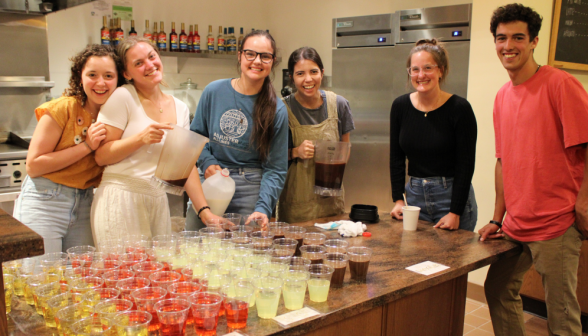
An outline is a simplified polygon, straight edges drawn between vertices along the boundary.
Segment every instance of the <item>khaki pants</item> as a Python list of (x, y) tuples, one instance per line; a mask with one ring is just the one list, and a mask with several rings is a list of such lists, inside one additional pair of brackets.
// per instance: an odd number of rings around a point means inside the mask
[(512, 336), (525, 335), (522, 300), (519, 294), (525, 274), (533, 264), (541, 277), (546, 296), (549, 335), (581, 335), (580, 308), (576, 295), (578, 265), (583, 236), (573, 224), (562, 236), (547, 241), (521, 242), (505, 235), (506, 239), (522, 245), (523, 249), (522, 254), (501, 260), (491, 265), (484, 286), (495, 335), (505, 335)]

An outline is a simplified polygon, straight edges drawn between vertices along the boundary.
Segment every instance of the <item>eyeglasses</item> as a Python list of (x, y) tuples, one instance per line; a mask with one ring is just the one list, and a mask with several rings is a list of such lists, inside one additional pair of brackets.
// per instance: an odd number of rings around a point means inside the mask
[(433, 73), (435, 68), (439, 66), (437, 65), (425, 65), (422, 69), (418, 67), (411, 67), (407, 68), (407, 71), (410, 76), (418, 76), (421, 72), (422, 71), (423, 73), (428, 75)]
[(249, 61), (253, 61), (258, 57), (256, 56), (260, 55), (260, 59), (263, 63), (267, 64), (274, 60), (274, 55), (271, 53), (261, 53), (251, 50), (247, 49), (242, 51), (242, 52), (245, 56), (245, 58)]

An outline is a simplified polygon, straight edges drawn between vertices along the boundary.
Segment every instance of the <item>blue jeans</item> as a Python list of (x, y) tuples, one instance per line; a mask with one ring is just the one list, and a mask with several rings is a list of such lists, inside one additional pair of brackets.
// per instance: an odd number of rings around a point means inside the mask
[(15, 202), (14, 217), (43, 237), (45, 253), (58, 252), (64, 252), (71, 247), (83, 245), (94, 246), (90, 220), (90, 211), (93, 198), (93, 188), (83, 189), (72, 188), (51, 181), (42, 177), (32, 178), (28, 176), (24, 179), (21, 189), (21, 194)]
[[(262, 169), (258, 168), (236, 168), (229, 169), (231, 178), (235, 181), (235, 193), (225, 213), (238, 213), (244, 216), (248, 216), (254, 212), (255, 206), (258, 201), (261, 183), (262, 173)], [(205, 226), (197, 215), (192, 206), (191, 199), (188, 202), (186, 217), (186, 231), (197, 231)], [(204, 174), (199, 170), (201, 183), (205, 181)]]
[[(443, 217), (448, 214), (450, 210), (453, 182), (453, 178), (435, 177), (420, 178), (410, 177), (408, 182), (405, 187), (407, 200), (409, 205), (417, 206), (421, 208), (419, 219), (431, 222), (436, 223)], [(463, 213), (460, 218), (460, 222), (459, 229), (474, 231), (477, 221), (478, 209), (473, 188), (470, 184), (470, 189), (468, 199)]]

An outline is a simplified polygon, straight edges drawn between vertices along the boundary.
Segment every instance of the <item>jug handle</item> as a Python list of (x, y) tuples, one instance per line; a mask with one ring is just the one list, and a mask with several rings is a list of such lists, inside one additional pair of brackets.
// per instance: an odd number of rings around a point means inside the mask
[[(157, 145), (154, 143), (150, 145), (149, 146), (147, 152), (149, 154), (151, 154), (155, 145)], [(167, 134), (166, 132), (168, 131), (167, 129), (163, 129), (164, 133), (164, 135), (160, 143), (163, 143), (165, 141)]]

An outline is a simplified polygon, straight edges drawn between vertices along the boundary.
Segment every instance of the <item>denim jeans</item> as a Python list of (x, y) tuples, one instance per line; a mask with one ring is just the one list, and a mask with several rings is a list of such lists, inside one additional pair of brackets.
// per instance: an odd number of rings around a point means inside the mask
[[(255, 206), (258, 201), (261, 183), (262, 173), (262, 169), (256, 168), (236, 168), (229, 169), (231, 178), (235, 181), (235, 193), (229, 205), (224, 213), (238, 213), (244, 216), (248, 216), (254, 212)], [(186, 217), (186, 231), (197, 231), (205, 226), (197, 215), (195, 210), (193, 209), (191, 199), (188, 202)], [(199, 170), (201, 183), (205, 181), (204, 174)]]
[(21, 189), (21, 193), (15, 203), (14, 217), (43, 237), (45, 253), (58, 252), (65, 252), (69, 247), (84, 245), (94, 246), (90, 220), (90, 211), (93, 198), (93, 188), (83, 189), (72, 188), (51, 181), (42, 177), (31, 178), (27, 176), (24, 180)]
[[(410, 177), (405, 189), (408, 205), (417, 206), (421, 208), (419, 219), (435, 223), (450, 212), (453, 182), (453, 178), (435, 177), (420, 178)], [(478, 214), (478, 209), (473, 188), (470, 184), (470, 189), (468, 199), (463, 213), (460, 218), (460, 222), (459, 229), (473, 231), (476, 225)]]

